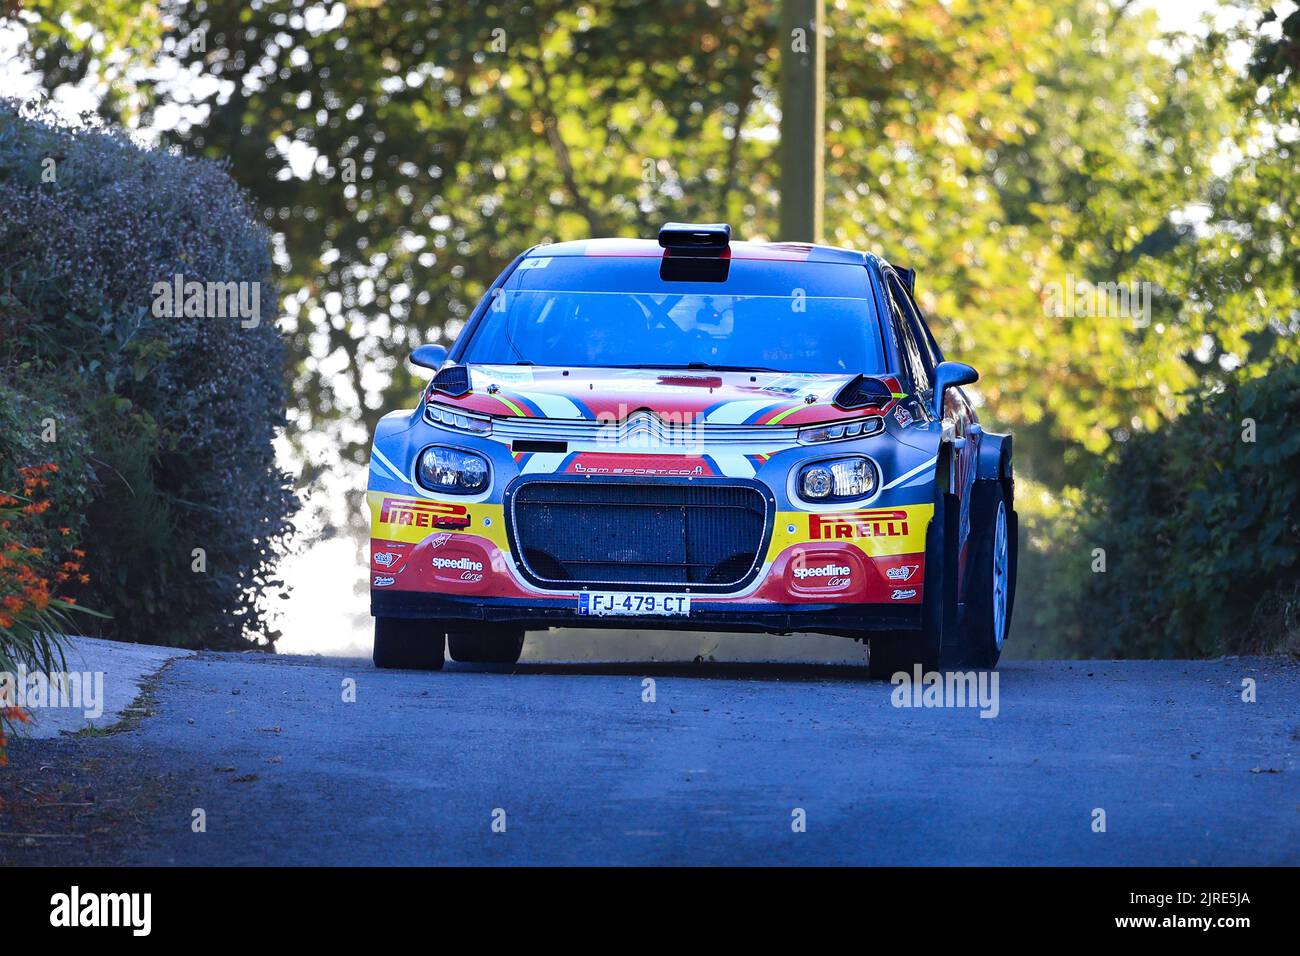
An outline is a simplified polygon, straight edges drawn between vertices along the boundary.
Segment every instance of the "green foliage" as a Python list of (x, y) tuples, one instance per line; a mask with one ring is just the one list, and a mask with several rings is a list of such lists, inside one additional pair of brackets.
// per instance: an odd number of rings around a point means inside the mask
[(1206, 57), (1213, 60), (1233, 42), (1253, 44), (1254, 55), (1245, 76), (1234, 77), (1228, 88), (1236, 123), (1231, 143), (1235, 161), (1229, 170), (1215, 178), (1207, 203), (1208, 219), (1198, 241), (1176, 260), (1170, 282), (1187, 289), (1188, 310), (1205, 317), (1206, 348), (1201, 367), (1214, 375), (1220, 356), (1229, 356), (1250, 375), (1264, 374), (1276, 364), (1300, 362), (1300, 75), (1300, 12), (1293, 12), (1273, 31), (1274, 13), (1266, 7), (1227, 34), (1210, 33)]
[[(225, 157), (286, 237), (303, 428), (359, 411), (368, 425), (412, 386), (399, 358), (414, 343), (452, 335), (492, 275), (524, 245), (596, 234), (648, 235), (665, 218), (730, 218), (749, 237), (775, 230), (774, 113), (780, 50), (776, 2), (713, 5), (688, 0), (671, 8), (612, 0), (584, 6), (539, 1), (513, 11), (491, 5), (357, 4), (327, 30), (279, 5), (230, 2), (171, 6), (162, 51), (235, 90), (207, 97), (208, 121), (172, 134), (189, 147)], [(998, 4), (932, 2), (828, 9), (827, 238), (885, 252), (919, 268), (921, 293), (948, 347), (986, 366), (990, 401), (1009, 425), (1026, 425), (1053, 482), (1077, 479), (1136, 416), (1145, 428), (1172, 414), (1194, 375), (1183, 360), (1204, 330), (1177, 287), (1160, 299), (1151, 329), (1044, 315), (1042, 288), (1071, 274), (1095, 281), (1162, 281), (1175, 251), (1196, 244), (1174, 221), (1179, 211), (1211, 195), (1210, 157), (1244, 126), (1225, 103), (1223, 50), (1216, 46), (1167, 57), (1153, 50), (1155, 15), (1100, 1), (1007, 0)], [(331, 381), (312, 360), (340, 352), (353, 360), (382, 357), (395, 374), (382, 393), (354, 371), (346, 385)], [(113, 68), (88, 48), (60, 49), (36, 41), (42, 72), (55, 78)], [(176, 93), (166, 82), (136, 86), (145, 116)], [(82, 13), (111, 36), (122, 18)], [(361, 461), (365, 440), (348, 438), (347, 457)], [(290, 157), (314, 153), (315, 163), (294, 170)], [(205, 30), (206, 51), (193, 50), (188, 37)]]
[[(495, 5), (349, 4), (340, 23), (304, 16), (282, 5), (216, 0), (203, 5), (167, 5), (160, 55), (176, 57), (185, 72), (213, 80), (206, 121), (168, 134), (190, 149), (225, 158), (285, 240), (290, 341), (295, 360), (294, 431), (334, 435), (346, 461), (363, 462), (370, 431), (382, 413), (408, 401), (415, 385), (402, 360), (412, 345), (453, 338), (484, 287), (511, 256), (532, 243), (602, 234), (649, 235), (665, 219), (729, 218), (744, 237), (771, 237), (777, 226), (775, 130), (781, 38), (777, 2), (671, 5), (606, 0), (581, 6), (543, 0), (514, 9)], [(1178, 217), (1212, 195), (1211, 157), (1244, 127), (1225, 99), (1221, 48), (1161, 55), (1153, 13), (1097, 0), (1008, 0), (996, 5), (931, 0), (903, 5), (828, 5), (827, 239), (881, 252), (919, 270), (919, 293), (946, 350), (979, 366), (994, 424), (1016, 428), (1023, 471), (1058, 489), (1084, 480), (1117, 439), (1170, 417), (1205, 369), (1189, 360), (1219, 318), (1195, 307), (1188, 293), (1200, 240)], [(1069, 276), (1093, 282), (1159, 282), (1151, 322), (1048, 315), (1043, 289)], [(37, 39), (32, 45), (46, 76), (112, 71), (108, 50), (56, 48)], [(180, 93), (166, 81), (139, 81), (133, 89), (143, 120)], [(1239, 310), (1210, 361), (1269, 320)], [(118, 33), (121, 19), (82, 13), (106, 34)], [(207, 50), (196, 51), (188, 38), (203, 29)]]
[[(1300, 367), (1292, 365), (1261, 378), (1230, 379), (1221, 390), (1196, 398), (1178, 420), (1129, 441), (1110, 468), (1090, 489), (1070, 541), (1048, 550), (1060, 564), (1061, 617), (1079, 622), (1067, 631), (1067, 649), (1087, 656), (1142, 657), (1198, 656), (1300, 649), (1300, 432), (1293, 425), (1300, 417)], [(1106, 573), (1093, 572), (1094, 547), (1105, 550)]]
[[(44, 452), (47, 443), (32, 438), (50, 418), (58, 431), (47, 455), (84, 455), (85, 485), (57, 501), (87, 552), (84, 602), (112, 613), (105, 632), (136, 640), (192, 646), (240, 646), (248, 639), (275, 640), (265, 627), (266, 596), (298, 502), (276, 461), (272, 442), (284, 423), (284, 354), (275, 322), (276, 294), (267, 232), (251, 219), (245, 198), (219, 165), (163, 151), (144, 151), (119, 134), (95, 129), (67, 130), (45, 116), (0, 103), (0, 414), (15, 424), (15, 460)], [(155, 308), (155, 285), (178, 274), (188, 281), (254, 283), (260, 290), (261, 318), (254, 328), (234, 317), (174, 316)], [(194, 572), (192, 551), (203, 548), (207, 570)]]
[(1011, 636), (1006, 646), (1006, 653), (1011, 657), (1050, 659), (1080, 655), (1081, 647), (1075, 605), (1080, 577), (1090, 566), (1090, 547), (1078, 538), (1079, 512), (1084, 498), (1079, 490), (1071, 488), (1058, 493), (1035, 481), (1018, 475), (1016, 481), (1016, 506), (1020, 529), (1020, 558)]

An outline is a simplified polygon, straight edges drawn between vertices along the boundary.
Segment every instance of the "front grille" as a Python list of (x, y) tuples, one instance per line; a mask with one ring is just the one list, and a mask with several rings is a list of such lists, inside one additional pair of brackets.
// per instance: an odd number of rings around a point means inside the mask
[(503, 440), (541, 440), (562, 441), (594, 450), (639, 451), (644, 453), (699, 454), (706, 448), (720, 445), (752, 447), (763, 452), (779, 446), (797, 444), (799, 427), (713, 423), (697, 421), (674, 425), (663, 422), (655, 415), (637, 412), (621, 422), (598, 420), (579, 420), (499, 417), (493, 420), (493, 434)]
[(662, 481), (653, 483), (615, 479), (583, 479), (574, 481), (531, 480), (520, 483), (508, 496), (512, 539), (526, 575), (542, 587), (605, 586), (615, 590), (630, 587), (689, 587), (693, 590), (726, 591), (743, 585), (759, 565), (768, 534), (769, 498), (756, 486), (748, 484)]

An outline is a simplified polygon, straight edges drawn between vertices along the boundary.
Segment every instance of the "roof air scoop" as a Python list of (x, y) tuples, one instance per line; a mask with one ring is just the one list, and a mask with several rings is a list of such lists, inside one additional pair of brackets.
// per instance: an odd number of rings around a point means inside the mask
[(705, 255), (720, 255), (728, 248), (731, 234), (730, 226), (725, 223), (687, 223), (669, 222), (660, 229), (658, 236), (659, 245), (671, 252)]
[(659, 231), (658, 242), (665, 250), (660, 269), (660, 275), (663, 280), (671, 282), (726, 282), (729, 273), (730, 261), (730, 225), (723, 223), (706, 224), (686, 223), (667, 223)]

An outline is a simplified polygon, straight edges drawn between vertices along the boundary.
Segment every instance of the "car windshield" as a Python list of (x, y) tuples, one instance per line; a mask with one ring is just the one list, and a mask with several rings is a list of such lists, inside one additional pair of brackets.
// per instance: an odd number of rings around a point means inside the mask
[(497, 294), (475, 328), (461, 360), (471, 363), (591, 367), (704, 367), (804, 372), (881, 374), (885, 371), (878, 322), (874, 313), (866, 269), (859, 265), (738, 260), (731, 262), (722, 281), (673, 281), (662, 277), (658, 258), (607, 258), (557, 257), (524, 260)]

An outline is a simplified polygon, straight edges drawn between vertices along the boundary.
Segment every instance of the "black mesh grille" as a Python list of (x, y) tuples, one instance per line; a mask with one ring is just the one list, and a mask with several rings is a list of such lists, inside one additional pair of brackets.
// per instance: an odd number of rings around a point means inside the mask
[(431, 384), (433, 390), (455, 397), (463, 395), (470, 390), (469, 369), (461, 364), (444, 368), (435, 375)]
[(835, 404), (845, 408), (857, 408), (869, 406), (883, 407), (892, 399), (892, 392), (885, 383), (874, 377), (859, 375), (845, 385), (835, 399)]
[(513, 535), (529, 575), (542, 585), (694, 586), (707, 590), (733, 589), (747, 578), (758, 561), (767, 533), (767, 499), (754, 487), (728, 484), (651, 484), (615, 481), (588, 480), (573, 482), (533, 481), (520, 484), (513, 493), (511, 511)]

